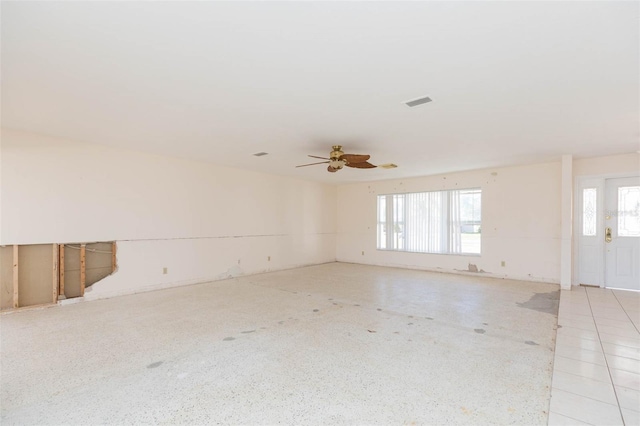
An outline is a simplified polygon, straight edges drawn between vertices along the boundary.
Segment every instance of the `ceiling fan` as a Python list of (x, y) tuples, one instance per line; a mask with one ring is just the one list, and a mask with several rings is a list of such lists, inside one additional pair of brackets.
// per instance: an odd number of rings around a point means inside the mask
[(307, 164), (296, 166), (297, 167), (303, 167), (321, 164), (329, 164), (327, 170), (332, 173), (334, 173), (345, 166), (353, 168), (358, 168), (365, 169), (378, 167), (366, 161), (370, 158), (370, 155), (350, 154), (345, 154), (342, 150), (342, 146), (336, 145), (332, 147), (332, 151), (329, 158), (308, 155), (308, 157), (326, 160), (321, 162)]

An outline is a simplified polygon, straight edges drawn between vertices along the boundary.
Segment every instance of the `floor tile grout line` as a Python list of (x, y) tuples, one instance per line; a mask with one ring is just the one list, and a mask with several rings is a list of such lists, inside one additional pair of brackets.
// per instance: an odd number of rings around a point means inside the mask
[[(604, 352), (603, 351), (599, 352), (596, 350), (589, 349), (579, 346), (572, 345), (562, 341), (565, 339), (563, 338), (561, 339), (560, 340), (560, 346), (563, 347), (568, 347), (574, 349), (579, 349), (585, 351), (587, 351), (604, 354)], [(592, 342), (600, 342), (597, 340), (583, 339)], [(556, 347), (558, 346), (558, 342), (556, 340)], [(575, 339), (581, 339), (576, 337)]]
[[(578, 327), (561, 324), (559, 324), (559, 326), (558, 331), (563, 329), (568, 328), (589, 332), (595, 332), (595, 328), (588, 329), (586, 328), (580, 328)], [(619, 337), (623, 337), (625, 336), (621, 336)]]
[[(609, 345), (619, 346), (624, 348), (633, 349), (640, 351), (640, 347), (638, 347), (630, 346), (612, 342), (606, 341), (601, 341)], [(640, 359), (636, 358), (634, 359), (640, 360)], [(609, 354), (612, 355), (616, 355), (614, 354)], [(625, 358), (629, 358), (631, 357), (627, 357)]]
[[(605, 323), (602, 323), (601, 326), (618, 329), (623, 330), (627, 330), (628, 332), (629, 328), (627, 327), (622, 327), (618, 325), (613, 325)], [(631, 328), (635, 333), (636, 331), (636, 327), (632, 325)], [(625, 324), (629, 324), (625, 321), (619, 321), (617, 322), (621, 322)], [(640, 333), (637, 334), (640, 335)]]
[(636, 409), (625, 407), (621, 407), (621, 409), (630, 411), (636, 413), (640, 413), (640, 410), (636, 410)]
[[(619, 368), (609, 368), (610, 370), (617, 371), (621, 371), (630, 373), (640, 377), (640, 371), (636, 370), (637, 371), (630, 371)], [(640, 365), (640, 360), (634, 360), (637, 361)], [(638, 389), (639, 390), (640, 392), (640, 389)], [(628, 359), (630, 359), (629, 357)]]
[[(593, 321), (589, 322), (583, 321), (585, 322), (575, 321), (575, 320), (562, 317), (559, 317), (559, 322), (567, 323), (567, 322), (575, 324), (572, 326), (575, 328), (579, 328), (576, 326), (588, 327), (592, 327), (588, 329), (591, 330), (595, 324)], [(566, 325), (570, 327), (572, 325)], [(562, 324), (564, 328), (564, 326), (562, 323), (561, 326)]]
[[(560, 303), (562, 295), (561, 291), (558, 306), (558, 315), (556, 318), (556, 336), (554, 348), (554, 355), (552, 359), (551, 373), (551, 386), (550, 390), (551, 392), (551, 396), (553, 396), (553, 390), (558, 389), (557, 386), (554, 386), (554, 378), (555, 364), (557, 353), (558, 340), (557, 339), (558, 322), (560, 317)], [(551, 397), (548, 404), (547, 413), (551, 413)], [(547, 425), (549, 421), (549, 414), (547, 414)], [(576, 418), (572, 420), (577, 420)]]
[(601, 366), (607, 368), (609, 368), (605, 365), (599, 364), (593, 362), (587, 361), (581, 359), (573, 358), (566, 356), (562, 355), (558, 355), (558, 356), (569, 359), (573, 361), (576, 361), (586, 363), (597, 366)]
[[(640, 390), (638, 389), (631, 388), (627, 386), (613, 384), (614, 388), (616, 387), (623, 388), (626, 390), (630, 390), (632, 391), (639, 392), (640, 394)], [(638, 410), (633, 410), (635, 411), (639, 411), (640, 413), (640, 409)]]
[[(630, 373), (635, 374), (640, 376), (640, 373), (636, 371), (631, 371), (619, 368), (610, 368), (610, 370), (620, 371)], [(637, 390), (640, 391), (640, 389)], [(629, 357), (628, 359), (630, 359)]]
[[(584, 311), (577, 311), (573, 310), (570, 308), (564, 308), (561, 306), (559, 306), (565, 310), (562, 315), (566, 315), (576, 317), (585, 317), (583, 318), (576, 318), (582, 320), (588, 320), (586, 319), (592, 320), (592, 316), (589, 314), (579, 313)], [(586, 302), (581, 302), (584, 303)]]
[(586, 422), (575, 418), (555, 411), (550, 411), (550, 413), (553, 412), (553, 413), (570, 419), (581, 423), (593, 426), (597, 426), (595, 424)]
[[(607, 332), (603, 333), (611, 336), (614, 336), (618, 338), (622, 338), (632, 340), (636, 340), (640, 341), (640, 335), (637, 337), (632, 337), (628, 335), (619, 334), (615, 334), (611, 332)], [(586, 330), (584, 331), (588, 331), (590, 330)]]
[[(576, 338), (584, 340), (587, 340), (595, 342), (597, 341), (597, 338), (595, 338), (580, 336), (569, 335), (564, 333), (562, 333), (562, 338)], [(558, 330), (562, 330), (570, 327), (567, 327), (563, 326), (563, 327)], [(583, 330), (586, 331), (588, 330)]]
[[(568, 393), (574, 395), (587, 399), (611, 406), (612, 407), (616, 407), (620, 408), (618, 404), (613, 404), (608, 402), (602, 401), (602, 400), (590, 397), (570, 391), (556, 387), (554, 387), (553, 389)], [(560, 414), (562, 413), (557, 413)]]
[(567, 359), (572, 361), (576, 361), (593, 365), (607, 368), (607, 366), (601, 364), (597, 364), (593, 362), (583, 360), (569, 357), (569, 356), (555, 354), (554, 357), (555, 359), (556, 355), (558, 357)]
[(631, 323), (638, 333), (640, 333), (640, 331), (632, 319), (626, 311), (624, 307), (620, 301), (615, 293), (615, 292), (612, 291), (612, 293), (614, 297)]
[[(631, 360), (640, 362), (640, 359), (636, 358), (628, 357), (630, 356), (625, 356), (613, 353), (605, 352), (604, 351), (605, 359), (607, 355), (611, 356), (615, 356), (621, 358), (623, 358)], [(620, 346), (618, 345), (613, 345), (616, 346)], [(609, 342), (604, 342), (607, 343)]]
[[(627, 425), (626, 424), (618, 396), (609, 365), (606, 355), (604, 355), (604, 347), (600, 338), (600, 334), (598, 329), (598, 325), (596, 323), (596, 332), (598, 336), (600, 344), (604, 357), (607, 370), (611, 383), (618, 408), (623, 425)], [(591, 310), (591, 303), (589, 293), (586, 288), (585, 290), (587, 297), (587, 302)], [(611, 291), (606, 289), (603, 291)], [(593, 316), (593, 309), (592, 314)], [(595, 323), (595, 316), (594, 321)]]
[(560, 329), (558, 329), (558, 331), (562, 330), (571, 329), (585, 331), (593, 333), (596, 331), (592, 329), (591, 330), (583, 329), (576, 327), (572, 325), (562, 325)]
[[(565, 371), (558, 369), (559, 370), (554, 370), (554, 372), (557, 371), (561, 373), (568, 374), (577, 377), (590, 380), (597, 382), (603, 383), (607, 383), (608, 382), (590, 377), (583, 376), (578, 374)], [(603, 366), (601, 366), (605, 368), (607, 367)], [(614, 383), (609, 383), (610, 384), (614, 385), (612, 384)]]

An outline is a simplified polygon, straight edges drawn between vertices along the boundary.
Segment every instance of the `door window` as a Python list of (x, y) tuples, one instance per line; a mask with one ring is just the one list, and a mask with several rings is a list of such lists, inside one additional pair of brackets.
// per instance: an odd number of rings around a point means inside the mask
[(596, 236), (596, 226), (597, 218), (596, 214), (597, 208), (596, 209), (597, 192), (596, 188), (583, 188), (583, 236)]
[(640, 186), (626, 186), (618, 188), (618, 237), (635, 237), (640, 236)]

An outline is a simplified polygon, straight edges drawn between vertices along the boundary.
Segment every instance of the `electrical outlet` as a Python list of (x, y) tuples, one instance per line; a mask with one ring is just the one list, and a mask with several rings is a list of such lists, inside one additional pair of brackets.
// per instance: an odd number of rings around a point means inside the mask
[(506, 262), (505, 261), (501, 261), (501, 267), (505, 267), (506, 266)]
[(163, 267), (162, 273), (165, 274), (169, 273), (168, 272), (168, 268), (167, 267)]

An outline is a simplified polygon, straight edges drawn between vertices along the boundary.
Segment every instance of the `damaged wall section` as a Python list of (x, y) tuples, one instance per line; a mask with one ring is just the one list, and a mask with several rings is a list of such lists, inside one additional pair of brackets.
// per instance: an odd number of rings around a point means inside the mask
[[(1, 244), (39, 244), (44, 241), (78, 245), (74, 242), (118, 241), (118, 272), (87, 288), (84, 299), (95, 299), (215, 280), (230, 277), (336, 261), (336, 185), (215, 165), (209, 162), (188, 160), (101, 145), (84, 143), (2, 128), (2, 197)], [(54, 209), (41, 209), (42, 205), (56, 205)]]
[(0, 309), (5, 310), (15, 308), (55, 303), (59, 299), (78, 297), (84, 295), (85, 288), (112, 274), (116, 269), (116, 242), (99, 242), (98, 243), (13, 245), (0, 247)]
[(0, 310), (9, 309), (13, 307), (13, 246), (0, 246)]
[(99, 243), (80, 244), (82, 243), (60, 245), (61, 274), (60, 287), (60, 295), (66, 298), (70, 298), (83, 296), (86, 288), (112, 274), (116, 268), (116, 246), (115, 242), (97, 242)]
[(0, 247), (0, 308), (4, 310), (22, 307), (55, 303), (58, 299), (59, 267), (58, 244), (34, 244), (32, 245), (9, 245)]

